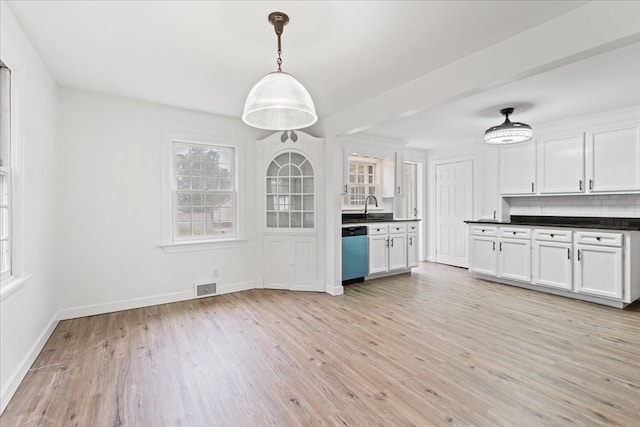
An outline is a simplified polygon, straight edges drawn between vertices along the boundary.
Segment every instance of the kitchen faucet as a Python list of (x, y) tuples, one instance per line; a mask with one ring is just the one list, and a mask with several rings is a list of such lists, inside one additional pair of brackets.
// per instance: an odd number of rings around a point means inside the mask
[(378, 202), (375, 196), (373, 195), (368, 195), (365, 199), (364, 215), (367, 215), (368, 205), (368, 200), (371, 198), (373, 198), (376, 207), (378, 207)]

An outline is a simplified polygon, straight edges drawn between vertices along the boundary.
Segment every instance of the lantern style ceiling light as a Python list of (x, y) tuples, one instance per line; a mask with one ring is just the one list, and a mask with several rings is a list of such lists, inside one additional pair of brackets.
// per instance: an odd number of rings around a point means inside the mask
[(509, 115), (513, 113), (514, 108), (504, 108), (500, 110), (501, 114), (505, 115), (505, 121), (501, 124), (490, 128), (485, 131), (484, 138), (485, 143), (490, 144), (499, 145), (514, 144), (529, 141), (532, 137), (532, 128), (527, 124), (516, 122), (511, 122), (509, 119)]
[(245, 123), (253, 127), (268, 130), (283, 131), (300, 129), (308, 127), (316, 123), (318, 119), (312, 99), (307, 90), (291, 75), (281, 70), (281, 36), (285, 25), (289, 22), (289, 18), (286, 14), (279, 12), (273, 12), (268, 16), (268, 20), (274, 27), (277, 35), (278, 45), (277, 71), (269, 73), (252, 88), (247, 97), (242, 118)]

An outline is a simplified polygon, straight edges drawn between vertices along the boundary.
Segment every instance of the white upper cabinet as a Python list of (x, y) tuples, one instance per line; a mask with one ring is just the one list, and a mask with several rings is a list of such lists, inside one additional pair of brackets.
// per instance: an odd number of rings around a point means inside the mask
[(499, 206), (498, 171), (498, 159), (497, 148), (490, 150), (486, 150), (482, 152), (482, 166), (481, 191), (482, 197), (479, 202), (480, 204), (480, 219), (496, 220), (500, 217)]
[(394, 171), (395, 173), (394, 186), (395, 192), (394, 190), (395, 195), (400, 196), (404, 195), (405, 190), (404, 187), (404, 154), (401, 152), (395, 152), (395, 166)]
[(584, 174), (584, 134), (580, 132), (567, 135), (557, 135), (538, 138), (537, 143), (538, 172), (537, 176), (538, 190), (541, 194), (583, 193), (586, 189)]
[(535, 143), (532, 140), (528, 142), (500, 148), (500, 172), (499, 176), (500, 186), (500, 191), (502, 195), (531, 195), (536, 193), (535, 183), (536, 163)]
[(637, 121), (633, 123), (596, 129), (587, 132), (586, 157), (588, 183), (587, 183), (588, 191), (593, 193), (604, 192), (640, 191), (640, 125)]

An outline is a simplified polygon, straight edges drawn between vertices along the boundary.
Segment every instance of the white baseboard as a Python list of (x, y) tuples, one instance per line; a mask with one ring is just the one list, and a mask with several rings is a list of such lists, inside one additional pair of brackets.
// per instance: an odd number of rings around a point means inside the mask
[[(62, 320), (101, 314), (162, 304), (189, 300), (195, 298), (193, 290), (189, 290), (145, 297), (117, 301), (101, 304), (97, 304), (65, 308), (60, 310), (58, 320)], [(219, 285), (217, 295), (247, 290), (255, 288), (255, 282), (251, 281), (229, 284), (223, 284)]]
[(45, 328), (24, 357), (18, 367), (10, 377), (7, 382), (3, 384), (0, 393), (0, 415), (3, 412), (32, 365), (56, 327), (58, 323), (59, 312), (51, 318), (51, 320), (46, 328)]
[(231, 284), (224, 284), (219, 286), (218, 291), (216, 295), (226, 294), (228, 293), (237, 292), (254, 289), (256, 288), (256, 282), (252, 281), (245, 281), (247, 282), (242, 282)]
[(60, 310), (58, 319), (63, 320), (100, 314), (124, 310), (144, 307), (161, 304), (187, 300), (193, 298), (193, 290), (176, 292), (146, 297), (123, 300), (100, 304), (96, 304), (66, 308)]
[(325, 292), (329, 294), (329, 295), (336, 296), (343, 295), (344, 293), (344, 287), (341, 285), (333, 286), (329, 285), (325, 287)]

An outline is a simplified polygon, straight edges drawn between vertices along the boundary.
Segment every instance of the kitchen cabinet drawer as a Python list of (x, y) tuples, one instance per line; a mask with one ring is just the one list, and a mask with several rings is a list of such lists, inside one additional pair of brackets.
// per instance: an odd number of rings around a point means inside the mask
[(389, 224), (388, 231), (389, 234), (400, 233), (405, 233), (406, 231), (406, 224)]
[(418, 223), (409, 223), (407, 226), (407, 232), (410, 233), (414, 232), (418, 232)]
[(476, 235), (493, 236), (497, 236), (497, 227), (493, 226), (483, 225), (472, 225), (470, 228), (470, 234)]
[(378, 225), (369, 225), (368, 228), (368, 234), (371, 235), (380, 235), (387, 234), (388, 232), (388, 225), (386, 224), (382, 224)]
[(500, 237), (514, 238), (531, 239), (531, 228), (511, 227), (500, 227), (499, 233)]
[(575, 239), (576, 244), (584, 244), (589, 245), (604, 246), (621, 247), (623, 243), (623, 234), (619, 233), (596, 232), (584, 231), (577, 231)]
[(572, 231), (569, 229), (535, 229), (533, 233), (534, 239), (540, 241), (546, 241), (563, 242), (572, 243)]

